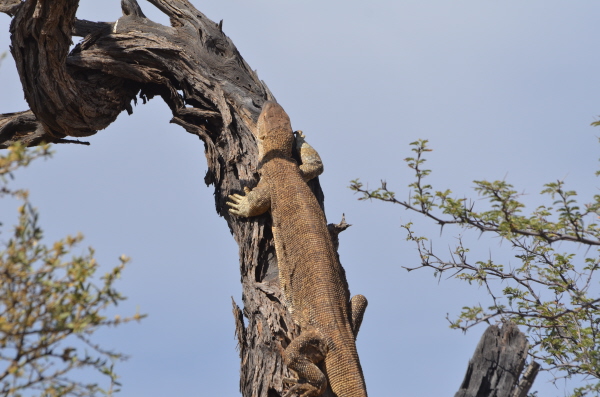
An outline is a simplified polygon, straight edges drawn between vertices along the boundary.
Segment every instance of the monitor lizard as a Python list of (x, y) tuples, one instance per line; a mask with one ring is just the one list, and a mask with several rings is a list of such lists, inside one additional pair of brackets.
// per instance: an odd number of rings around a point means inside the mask
[[(358, 294), (351, 299), (345, 273), (339, 261), (328, 230), (324, 213), (306, 182), (322, 173), (323, 167), (319, 154), (304, 140), (304, 134), (300, 131), (294, 136), (289, 117), (281, 106), (275, 102), (269, 101), (263, 105), (254, 134), (258, 143), (260, 180), (254, 189), (244, 188), (246, 195), (234, 194), (229, 196), (230, 214), (250, 218), (270, 211), (279, 273), (279, 280), (285, 305), (300, 328), (300, 335), (293, 339), (283, 353), (284, 363), (297, 374), (297, 379), (285, 378), (284, 382), (291, 385), (284, 397), (289, 397), (295, 393), (301, 397), (314, 397), (322, 395), (326, 389), (328, 380), (334, 394), (338, 397), (367, 397), (366, 387), (355, 343), (355, 339), (367, 304), (366, 298)], [(295, 143), (299, 151), (301, 160), (300, 166), (292, 157), (292, 147)]]

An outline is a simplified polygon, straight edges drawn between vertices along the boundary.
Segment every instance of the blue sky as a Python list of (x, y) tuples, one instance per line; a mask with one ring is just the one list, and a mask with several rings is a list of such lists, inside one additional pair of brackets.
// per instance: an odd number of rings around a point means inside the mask
[[(401, 160), (411, 154), (409, 143), (419, 138), (428, 138), (433, 149), (428, 160), (433, 187), (452, 189), (458, 196), (472, 196), (473, 179), (508, 179), (531, 205), (540, 204), (537, 194), (546, 182), (562, 179), (584, 199), (597, 193), (598, 131), (589, 126), (600, 113), (597, 39), (600, 35), (597, 19), (600, 3), (590, 0), (568, 1), (327, 1), (222, 0), (218, 2), (192, 2), (213, 21), (224, 20), (223, 29), (291, 116), (293, 128), (302, 129), (323, 159), (326, 171), (321, 177), (328, 220), (338, 222), (343, 212), (352, 227), (341, 235), (340, 255), (353, 293), (364, 293), (370, 301), (357, 345), (371, 396), (417, 396), (452, 395), (459, 388), (467, 363), (484, 329), (482, 325), (466, 334), (448, 329), (446, 315), (455, 316), (465, 304), (488, 303), (485, 291), (454, 280), (437, 281), (428, 270), (408, 273), (400, 266), (418, 266), (418, 257), (399, 226), (411, 220), (441, 251), (447, 251), (461, 230), (446, 229), (443, 234), (428, 221), (394, 206), (359, 201), (346, 186), (356, 177), (375, 188), (381, 178), (403, 198), (413, 175)], [(179, 127), (169, 124), (170, 110), (156, 98), (89, 139), (91, 147), (60, 146), (52, 160), (37, 163), (18, 175), (16, 183), (29, 188), (49, 240), (80, 231), (96, 250), (99, 261), (108, 268), (124, 253), (133, 259), (119, 286), (128, 299), (117, 312), (131, 314), (138, 308), (150, 316), (142, 322), (100, 332), (97, 341), (132, 356), (119, 366), (124, 395), (238, 396), (238, 365), (230, 297), (241, 303), (237, 249), (225, 223), (214, 211), (212, 189), (202, 182), (206, 168), (202, 142)], [(28, 109), (10, 58), (0, 67), (0, 113)], [(475, 260), (492, 256), (515, 263), (507, 244), (465, 233)], [(82, 1), (78, 17), (112, 22), (120, 16), (119, 0)], [(548, 384), (549, 375), (541, 374), (533, 387), (544, 396), (563, 396), (563, 388)], [(0, 52), (9, 49), (8, 16), (0, 15)], [(0, 202), (0, 216), (7, 225), (16, 217), (16, 203)], [(149, 2), (139, 2), (147, 16), (158, 22), (169, 23)]]

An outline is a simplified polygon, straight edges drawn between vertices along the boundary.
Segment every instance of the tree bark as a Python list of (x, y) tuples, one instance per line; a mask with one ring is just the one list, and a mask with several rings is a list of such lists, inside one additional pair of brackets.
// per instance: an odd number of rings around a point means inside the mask
[(523, 370), (529, 347), (526, 337), (515, 324), (509, 322), (504, 324), (501, 328), (495, 325), (489, 326), (483, 335), (469, 364), (461, 387), (454, 397), (526, 397), (539, 368), (539, 364), (532, 362), (519, 383), (519, 378)]
[[(14, 17), (11, 26), (11, 52), (15, 60), (26, 98), (31, 110), (0, 115), (0, 149), (18, 141), (28, 144), (78, 142), (66, 138), (93, 135), (111, 124), (122, 111), (132, 112), (131, 101), (145, 101), (159, 95), (172, 110), (172, 121), (203, 141), (208, 165), (205, 183), (213, 186), (217, 213), (223, 217), (239, 247), (243, 310), (233, 303), (241, 364), (240, 390), (245, 397), (273, 397), (282, 395), (282, 379), (291, 375), (283, 363), (281, 353), (298, 331), (281, 302), (276, 259), (268, 215), (246, 220), (230, 216), (225, 205), (228, 194), (243, 193), (243, 187), (254, 187), (257, 182), (257, 148), (252, 133), (263, 103), (274, 98), (266, 85), (247, 64), (222, 29), (222, 24), (211, 21), (186, 0), (148, 0), (170, 18), (171, 26), (163, 26), (146, 18), (136, 0), (121, 0), (123, 17), (113, 23), (82, 21), (75, 18), (79, 0), (0, 0), (0, 10)], [(84, 36), (83, 40), (69, 53), (72, 35)], [(322, 206), (323, 196), (317, 180), (311, 186)]]

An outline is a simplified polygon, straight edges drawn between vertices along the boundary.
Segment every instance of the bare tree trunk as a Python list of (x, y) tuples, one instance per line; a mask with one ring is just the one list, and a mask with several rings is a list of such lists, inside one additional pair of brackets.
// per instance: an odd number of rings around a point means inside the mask
[(502, 328), (495, 325), (489, 326), (484, 333), (468, 366), (466, 374), (459, 391), (455, 395), (455, 397), (526, 397), (539, 369), (539, 364), (533, 362), (525, 372), (520, 383), (519, 378), (523, 370), (529, 347), (525, 335), (519, 331), (518, 327), (512, 323), (505, 323)]
[[(233, 304), (241, 361), (240, 389), (245, 397), (281, 396), (282, 378), (290, 375), (283, 364), (281, 353), (298, 331), (281, 303), (276, 258), (267, 215), (248, 220), (230, 217), (224, 205), (228, 194), (243, 192), (244, 186), (253, 187), (257, 181), (256, 165), (257, 151), (252, 132), (263, 103), (274, 98), (267, 87), (249, 67), (228, 37), (223, 33), (222, 24), (211, 21), (186, 0), (148, 0), (170, 18), (171, 26), (164, 26), (147, 19), (135, 0), (122, 0), (123, 17), (113, 23), (82, 21), (75, 18), (78, 0), (0, 0), (0, 10), (14, 17), (11, 26), (12, 52), (31, 111), (0, 115), (0, 147), (5, 147), (18, 140), (34, 146), (42, 142), (74, 142), (66, 138), (90, 136), (110, 125), (123, 110), (131, 112), (131, 101), (139, 97), (144, 101), (158, 95), (167, 103), (174, 115), (171, 121), (203, 140), (208, 166), (205, 182), (214, 186), (216, 210), (226, 221), (239, 248), (244, 310)], [(72, 35), (83, 36), (83, 40), (69, 53)], [(322, 205), (323, 197), (317, 180), (312, 186)]]

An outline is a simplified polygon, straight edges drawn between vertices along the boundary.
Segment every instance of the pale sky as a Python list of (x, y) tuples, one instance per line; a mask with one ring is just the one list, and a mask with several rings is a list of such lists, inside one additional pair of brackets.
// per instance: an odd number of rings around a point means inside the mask
[[(192, 2), (213, 21), (224, 20), (223, 29), (288, 112), (294, 128), (303, 130), (324, 161), (325, 172), (321, 177), (328, 220), (338, 222), (344, 212), (352, 227), (341, 235), (340, 252), (352, 293), (363, 293), (370, 301), (357, 344), (370, 396), (452, 396), (460, 385), (469, 359), (485, 327), (481, 325), (464, 334), (448, 328), (446, 315), (456, 316), (464, 305), (490, 304), (483, 289), (453, 280), (437, 281), (429, 270), (407, 273), (401, 266), (417, 266), (419, 258), (400, 225), (412, 220), (417, 230), (430, 237), (440, 253), (447, 252), (460, 230), (447, 228), (442, 235), (429, 221), (391, 205), (358, 201), (347, 186), (357, 176), (374, 188), (382, 178), (404, 199), (413, 175), (401, 159), (411, 155), (409, 143), (419, 138), (429, 139), (432, 148), (427, 165), (434, 171), (428, 181), (440, 190), (450, 188), (459, 196), (475, 197), (472, 180), (505, 178), (527, 194), (523, 200), (535, 206), (544, 183), (561, 179), (585, 201), (598, 192), (598, 130), (589, 126), (600, 113), (597, 39), (600, 35), (600, 2), (590, 0), (568, 1), (340, 1), (222, 0), (218, 2)], [(239, 364), (231, 312), (231, 296), (241, 305), (237, 248), (224, 221), (215, 214), (212, 191), (203, 181), (206, 165), (201, 141), (169, 122), (170, 111), (158, 97), (145, 105), (138, 104), (132, 116), (123, 113), (109, 128), (88, 139), (92, 146), (56, 146), (54, 159), (37, 163), (18, 175), (16, 185), (29, 187), (32, 201), (39, 209), (48, 241), (80, 231), (87, 237), (80, 249), (92, 245), (101, 264), (113, 267), (122, 253), (133, 258), (118, 287), (129, 299), (119, 307), (118, 314), (131, 314), (138, 308), (150, 316), (142, 322), (100, 332), (95, 341), (132, 356), (115, 367), (123, 384), (122, 396), (238, 396)], [(11, 58), (0, 67), (0, 114), (27, 109)], [(466, 232), (474, 261), (494, 256), (511, 263), (517, 262), (508, 245)], [(119, 0), (82, 1), (78, 17), (98, 21), (115, 21), (120, 15)], [(543, 396), (564, 396), (562, 383), (556, 388), (544, 372), (533, 387)], [(16, 216), (16, 202), (0, 202), (0, 220), (9, 226)], [(0, 53), (9, 49), (8, 15), (0, 15)], [(168, 20), (147, 2), (139, 1), (147, 17), (165, 24)]]

